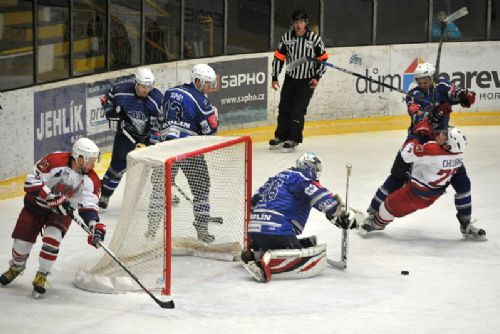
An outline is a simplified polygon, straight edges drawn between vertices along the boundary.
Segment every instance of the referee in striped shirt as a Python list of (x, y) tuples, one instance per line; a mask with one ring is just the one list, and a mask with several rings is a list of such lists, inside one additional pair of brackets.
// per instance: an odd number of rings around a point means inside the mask
[[(315, 88), (319, 85), (319, 80), (325, 71), (325, 65), (307, 62), (291, 71), (287, 71), (280, 96), (279, 112), (275, 134), (275, 138), (269, 141), (270, 149), (281, 149), (285, 152), (293, 152), (298, 144), (302, 142), (303, 136), (304, 120), (310, 100)], [(323, 42), (320, 36), (308, 29), (308, 16), (306, 10), (297, 10), (292, 15), (292, 28), (282, 36), (278, 47), (274, 52), (272, 79), (272, 88), (276, 90), (280, 87), (278, 76), (282, 69), (285, 61), (290, 62), (308, 56), (324, 61), (328, 58)]]

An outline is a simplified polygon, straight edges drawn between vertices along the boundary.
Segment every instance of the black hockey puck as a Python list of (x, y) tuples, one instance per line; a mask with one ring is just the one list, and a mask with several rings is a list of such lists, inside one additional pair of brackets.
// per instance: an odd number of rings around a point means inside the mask
[(402, 272), (401, 270), (401, 275), (409, 275), (409, 271), (403, 270)]

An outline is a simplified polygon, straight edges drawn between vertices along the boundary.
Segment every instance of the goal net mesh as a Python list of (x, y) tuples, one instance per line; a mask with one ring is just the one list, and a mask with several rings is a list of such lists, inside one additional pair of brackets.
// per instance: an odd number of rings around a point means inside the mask
[[(108, 247), (122, 263), (149, 289), (162, 289), (163, 294), (170, 294), (171, 276), (171, 255), (191, 255), (229, 260), (237, 259), (244, 245), (244, 237), (248, 213), (250, 181), (250, 137), (239, 137), (196, 136), (162, 143), (133, 151), (127, 157), (126, 182), (120, 216)], [(104, 293), (113, 293), (141, 289), (110, 256), (106, 254), (92, 268), (79, 270), (74, 285), (85, 290)]]

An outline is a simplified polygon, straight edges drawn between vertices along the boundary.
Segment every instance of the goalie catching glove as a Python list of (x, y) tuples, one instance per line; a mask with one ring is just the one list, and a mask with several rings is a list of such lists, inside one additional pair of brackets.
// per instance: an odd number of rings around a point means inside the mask
[(340, 194), (335, 194), (334, 198), (337, 203), (335, 210), (329, 210), (325, 212), (327, 219), (333, 224), (338, 227), (346, 230), (349, 229), (357, 228), (355, 217), (355, 213), (351, 210), (346, 208), (345, 202)]
[(353, 229), (357, 228), (356, 220), (354, 211), (347, 209), (348, 210), (343, 209), (339, 215), (330, 220), (333, 224), (339, 228), (346, 230), (349, 229)]
[(103, 224), (92, 220), (86, 225), (88, 225), (90, 232), (90, 233), (88, 237), (88, 241), (89, 245), (91, 245), (97, 248), (99, 247), (99, 242), (103, 242), (105, 237), (106, 231), (106, 226)]

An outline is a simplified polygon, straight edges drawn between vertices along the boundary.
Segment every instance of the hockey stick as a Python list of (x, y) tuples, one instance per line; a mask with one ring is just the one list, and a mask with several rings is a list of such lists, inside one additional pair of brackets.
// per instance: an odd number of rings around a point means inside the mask
[(121, 130), (124, 135), (135, 145), (139, 144), (137, 142), (127, 130), (123, 128), (122, 130)]
[(466, 7), (462, 7), (462, 8), (451, 14), (445, 18), (440, 22), (441, 26), (440, 27), (440, 37), (437, 55), (435, 67), (435, 72), (433, 78), (435, 82), (439, 77), (440, 59), (441, 55), (442, 45), (444, 41), (444, 33), (448, 24), (468, 14), (468, 11)]
[[(331, 266), (340, 269), (346, 269), (347, 267), (348, 244), (349, 236), (347, 229), (342, 229), (342, 233), (341, 256), (341, 261), (336, 261), (327, 259), (327, 263)], [(346, 208), (348, 208), (348, 203), (349, 183), (352, 166), (349, 162), (346, 166), (347, 171), (346, 178)]]
[(312, 57), (306, 56), (291, 62), (287, 65), (287, 70), (292, 70), (298, 67), (307, 62), (312, 62), (324, 65), (335, 69), (340, 71), (357, 77), (380, 85), (395, 91), (405, 94), (407, 94), (407, 92), (401, 89), (380, 81), (376, 80), (371, 77), (360, 74), (337, 66), (331, 63), (325, 61), (321, 61)]
[[(115, 261), (119, 264), (122, 269), (145, 291), (161, 308), (166, 308), (171, 309), (175, 308), (174, 302), (173, 300), (165, 301), (161, 301), (148, 290), (130, 270), (114, 255), (112, 251), (107, 248), (101, 241), (98, 241), (97, 244), (99, 246)], [(87, 225), (79, 219), (74, 216), (71, 208), (68, 214), (87, 234), (91, 235), (92, 233)]]
[[(193, 200), (177, 185), (174, 181), (172, 184), (183, 197), (192, 205), (194, 205)], [(223, 224), (223, 218), (221, 217), (214, 217), (210, 216), (207, 220), (211, 223)]]

